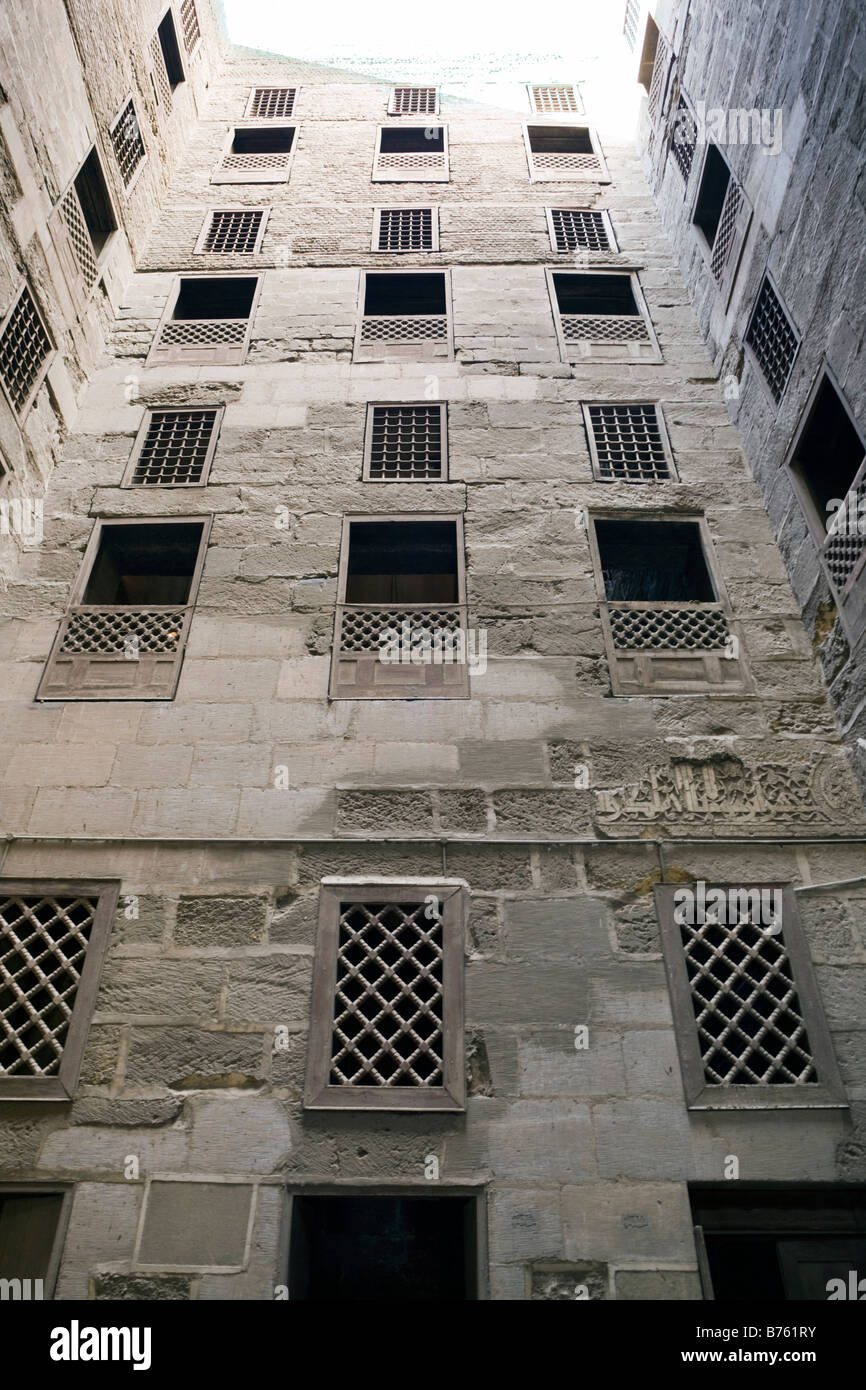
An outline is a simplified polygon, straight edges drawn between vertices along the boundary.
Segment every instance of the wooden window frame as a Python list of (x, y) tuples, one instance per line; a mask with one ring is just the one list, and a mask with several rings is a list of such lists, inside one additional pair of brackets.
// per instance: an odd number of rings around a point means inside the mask
[[(225, 204), (209, 209), (206, 213), (194, 249), (194, 254), (206, 256), (212, 259), (236, 260), (239, 265), (244, 265), (255, 257), (260, 255), (272, 207), (268, 206), (256, 207), (236, 204), (232, 205)], [(224, 213), (256, 213), (262, 213), (253, 250), (249, 252), (241, 253), (236, 251), (226, 252), (214, 252), (205, 250), (205, 243), (215, 216)]]
[[(388, 400), (390, 401), (371, 401), (367, 403), (362, 474), (362, 480), (375, 485), (397, 481), (404, 483), (436, 483), (449, 481), (448, 434), (448, 413), (447, 402), (443, 401), (416, 400), (406, 401)], [(440, 412), (441, 473), (438, 478), (425, 480), (372, 478), (370, 475), (374, 412), (376, 408), (412, 409), (418, 407), (429, 409), (437, 406)]]
[[(436, 128), (442, 130), (443, 146), (443, 164), (441, 169), (430, 171), (415, 171), (400, 169), (391, 171), (379, 168), (382, 134), (397, 128), (392, 124), (382, 124), (377, 127), (376, 139), (371, 174), (371, 183), (406, 183), (421, 184), (450, 182), (450, 151), (448, 127), (440, 118), (435, 117)], [(412, 124), (406, 128), (424, 128), (424, 121), (416, 116), (412, 118)]]
[[(371, 245), (371, 251), (381, 256), (390, 255), (404, 256), (414, 254), (425, 255), (440, 251), (439, 204), (419, 204), (405, 207), (391, 204), (391, 205), (376, 205), (373, 210), (373, 223)], [(381, 250), (378, 246), (382, 212), (429, 211), (431, 215), (431, 247), (422, 249), (412, 248), (405, 251)]]
[[(529, 111), (532, 118), (537, 117), (555, 122), (566, 122), (573, 121), (585, 124), (586, 108), (579, 82), (529, 82), (525, 84)], [(576, 98), (579, 107), (577, 111), (561, 112), (544, 111), (535, 105), (535, 88), (571, 88)]]
[[(593, 507), (588, 513), (587, 528), (594, 579), (598, 596), (602, 631), (613, 697), (683, 694), (740, 694), (751, 691), (753, 687), (745, 656), (741, 627), (735, 618), (719, 569), (705, 516), (691, 512), (650, 511), (627, 507), (615, 510)], [(596, 521), (622, 521), (690, 523), (698, 525), (704, 562), (715, 593), (714, 605), (721, 609), (729, 634), (737, 638), (737, 655), (729, 658), (718, 656), (715, 649), (648, 647), (625, 648), (617, 646), (613, 634), (595, 525)], [(652, 601), (637, 602), (637, 607), (652, 607)], [(700, 674), (694, 675), (690, 669), (696, 664), (702, 668)]]
[[(630, 399), (631, 400), (601, 401), (596, 400), (581, 402), (594, 479), (603, 483), (619, 483), (628, 481), (622, 478), (604, 476), (601, 470), (598, 455), (598, 448), (590, 412), (590, 407), (602, 407), (625, 408), (636, 406), (644, 407), (651, 406), (655, 409), (657, 422), (662, 446), (669, 471), (669, 478), (653, 480), (649, 485), (680, 481), (667, 428), (661, 401)], [(629, 481), (630, 486), (635, 485), (636, 481)]]
[[(468, 663), (454, 664), (443, 671), (450, 678), (439, 685), (428, 685), (425, 664), (395, 671), (393, 681), (375, 683), (370, 671), (377, 658), (371, 655), (364, 658), (350, 652), (344, 655), (341, 648), (341, 633), (346, 590), (352, 524), (367, 522), (454, 522), (457, 553), (457, 599), (454, 604), (440, 605), (434, 603), (414, 605), (419, 608), (445, 607), (458, 610), (462, 628), (468, 624), (464, 522), (463, 512), (436, 513), (435, 512), (353, 513), (343, 517), (329, 695), (329, 700), (436, 699), (467, 699), (471, 696)], [(357, 672), (351, 681), (342, 673), (342, 667), (354, 661)], [(398, 605), (410, 612), (413, 604)], [(381, 604), (370, 604), (375, 609)]]
[[(213, 521), (213, 515), (151, 516), (96, 519), (65, 612), (61, 618), (35, 697), (37, 702), (153, 700), (170, 700), (175, 698), (195, 609)], [(63, 641), (67, 626), (76, 608), (81, 606), (105, 527), (139, 526), (148, 524), (171, 525), (200, 524), (202, 529), (197, 558), (190, 580), (189, 594), (183, 604), (165, 606), (184, 608), (185, 616), (176, 650), (160, 661), (157, 653), (142, 653), (134, 664), (146, 672), (164, 667), (167, 674), (157, 689), (154, 677), (150, 688), (145, 681), (140, 686), (118, 687), (94, 680), (90, 686), (86, 684), (88, 663), (126, 660), (124, 654), (87, 653), (63, 654)], [(68, 683), (53, 687), (60, 661), (70, 670)], [(93, 605), (97, 607), (123, 607), (119, 605)], [(128, 605), (133, 608), (149, 605)]]
[[(249, 348), (253, 326), (262, 290), (263, 272), (242, 266), (233, 270), (181, 272), (175, 276), (145, 361), (145, 367), (165, 365), (204, 365), (208, 364), (236, 366), (244, 364)], [(225, 345), (190, 344), (187, 349), (161, 346), (161, 338), (166, 325), (170, 322), (181, 291), (182, 281), (194, 279), (216, 280), (221, 278), (249, 278), (257, 281), (246, 323), (246, 328), (243, 340), (235, 344)], [(213, 322), (226, 322), (215, 318)]]
[[(215, 406), (209, 403), (197, 406), (177, 406), (171, 405), (146, 407), (133, 446), (121, 483), (122, 488), (141, 489), (144, 493), (164, 487), (173, 489), (198, 488), (207, 485), (225, 413), (225, 405)], [(217, 412), (203, 465), (201, 478), (193, 483), (151, 484), (134, 484), (133, 479), (150, 426), (153, 413), (165, 411), (196, 413), (203, 410), (212, 410)]]
[(560, 251), (557, 246), (553, 213), (558, 212), (585, 212), (600, 215), (610, 246), (605, 250), (587, 250), (585, 254), (592, 258), (589, 265), (602, 264), (612, 259), (618, 261), (621, 254), (610, 213), (607, 209), (591, 208), (558, 205), (545, 207), (545, 212), (551, 250), (557, 257), (575, 257), (576, 251)]
[[(647, 302), (641, 286), (638, 271), (631, 267), (599, 265), (571, 269), (567, 264), (545, 267), (545, 272), (555, 331), (561, 359), (564, 363), (607, 362), (662, 363), (663, 357)], [(646, 341), (625, 340), (597, 343), (582, 340), (572, 343), (566, 340), (553, 275), (583, 275), (587, 274), (619, 275), (629, 279), (638, 317), (643, 321), (647, 335)]]
[[(301, 86), (288, 83), (254, 83), (250, 89), (245, 105), (241, 124), (246, 123), (255, 125), (262, 124), (268, 125), (272, 122), (296, 122), (296, 111), (301, 90)], [(255, 116), (251, 114), (254, 106), (257, 92), (264, 91), (282, 91), (289, 90), (294, 92), (291, 115), (287, 116), (269, 117)]]
[[(392, 85), (389, 91), (387, 106), (387, 114), (389, 118), (393, 118), (418, 121), (425, 116), (433, 116), (438, 117), (440, 112), (440, 88), (438, 84), (423, 84), (407, 82)], [(436, 91), (434, 112), (404, 112), (395, 110), (396, 92), (401, 89), (418, 90), (430, 90), (431, 86)]]
[[(439, 1111), (462, 1112), (465, 1108), (464, 1021), (464, 953), (468, 887), (464, 880), (446, 877), (405, 879), (326, 877), (321, 883), (311, 1002), (309, 1044), (304, 1104), (306, 1110), (406, 1111), (421, 1112)], [(422, 902), (433, 893), (441, 906), (443, 929), (443, 1085), (434, 1087), (342, 1086), (329, 1084), (340, 907), (341, 900), (369, 901)]]
[(558, 119), (554, 121), (552, 117), (538, 118), (533, 117), (524, 121), (522, 126), (524, 145), (530, 183), (583, 183), (606, 184), (612, 182), (603, 149), (596, 129), (584, 117), (572, 120), (571, 129), (585, 129), (592, 145), (593, 154), (598, 162), (599, 168), (591, 170), (582, 169), (548, 170), (540, 169), (536, 167), (530, 141), (529, 127), (547, 123), (551, 126), (558, 124), (569, 126), (569, 122)]
[(0, 1184), (0, 1196), (60, 1196), (62, 1200), (47, 1270), (44, 1280), (44, 1301), (53, 1300), (74, 1199), (74, 1187), (72, 1183), (45, 1181), (20, 1182), (3, 1180)]
[[(279, 122), (267, 120), (239, 121), (231, 124), (222, 144), (217, 162), (210, 175), (210, 184), (215, 185), (284, 184), (289, 182), (300, 138), (300, 125), (293, 117)], [(293, 130), (291, 149), (285, 153), (285, 163), (283, 168), (271, 168), (239, 170), (223, 169), (224, 161), (229, 154), (238, 130), (271, 130), (280, 125)]]
[[(690, 206), (689, 220), (693, 228), (700, 251), (711, 278), (717, 289), (724, 311), (728, 309), (747, 240), (753, 214), (752, 205), (740, 180), (736, 177), (729, 161), (716, 141), (707, 140), (703, 147), (703, 156), (699, 163), (699, 174), (694, 178), (694, 169), (698, 161), (693, 162), (692, 171), (695, 187)], [(711, 246), (703, 230), (695, 220), (709, 157), (712, 149), (716, 150), (727, 167), (731, 183), (738, 189), (740, 201), (730, 246), (721, 276), (718, 280), (712, 268), (713, 254), (724, 210), (724, 204), (720, 216), (720, 221)]]
[(10, 307), (0, 323), (0, 339), (5, 332), (25, 291), (29, 297), (44, 334), (49, 344), (49, 349), (34, 378), (33, 384), (23, 405), (19, 407), (16, 406), (8, 390), (5, 379), (0, 372), (0, 388), (13, 416), (21, 426), (35, 403), (39, 392), (57, 355), (57, 348), (38, 299), (29, 280), (23, 277), (18, 283), (11, 300)]
[[(743, 336), (743, 347), (760, 381), (766, 397), (772, 409), (777, 412), (781, 409), (802, 345), (802, 336), (796, 326), (775, 280), (768, 267), (766, 267), (760, 281), (753, 305), (748, 317), (746, 329)], [(776, 400), (756, 352), (749, 339), (763, 292), (765, 282), (769, 285), (781, 312), (796, 340), (796, 345), (779, 401)]]
[(178, 7), (180, 23), (180, 30), (179, 43), (190, 62), (201, 50), (203, 39), (200, 16), (198, 16), (196, 0), (192, 0), (193, 7), (195, 14), (196, 27), (198, 31), (198, 38), (191, 49), (187, 48), (186, 31), (183, 15), (184, 0), (179, 0)]
[(120, 890), (120, 879), (50, 881), (2, 879), (0, 885), (3, 897), (16, 896), (66, 896), (97, 897), (93, 923), (58, 1074), (52, 1077), (0, 1077), (0, 1103), (11, 1101), (52, 1101), (69, 1102), (76, 1093), (88, 1035), (96, 1004), (100, 978), (109, 942)]
[[(452, 294), (450, 267), (438, 264), (432, 268), (423, 266), (389, 266), (381, 269), (374, 267), (359, 272), (358, 311), (352, 358), (353, 362), (454, 360), (455, 352), (454, 343)], [(364, 308), (366, 300), (366, 278), (368, 274), (402, 275), (407, 274), (440, 274), (444, 277), (446, 333), (444, 339), (364, 342), (362, 338), (365, 318)], [(427, 315), (416, 315), (423, 318)]]
[[(116, 245), (121, 224), (105, 174), (105, 163), (99, 145), (92, 143), (50, 214), (47, 223), (49, 232), (66, 282), (70, 297), (78, 313), (83, 312), (95, 294), (107, 261)], [(85, 280), (63, 212), (63, 204), (68, 197), (73, 196), (81, 206), (75, 183), (91, 156), (96, 155), (105, 195), (115, 226), (108, 234), (101, 250), (97, 251), (86, 228), (97, 273), (90, 284)]]
[[(109, 127), (109, 137), (120, 182), (125, 198), (129, 198), (137, 182), (142, 171), (148, 163), (148, 152), (143, 131), (135, 102), (136, 93), (129, 91)], [(129, 184), (125, 184), (114, 146), (114, 134), (123, 117), (126, 110), (131, 103), (144, 152), (142, 158), (138, 163)]]
[(687, 1106), (691, 1110), (848, 1109), (848, 1105), (805, 935), (799, 918), (795, 894), (790, 883), (732, 885), (713, 881), (711, 887), (773, 888), (782, 891), (783, 938), (809, 1038), (811, 1053), (820, 1080), (815, 1084), (714, 1085), (706, 1082), (696, 1025), (692, 997), (679, 927), (674, 918), (674, 895), (683, 885), (655, 885), (654, 895)]

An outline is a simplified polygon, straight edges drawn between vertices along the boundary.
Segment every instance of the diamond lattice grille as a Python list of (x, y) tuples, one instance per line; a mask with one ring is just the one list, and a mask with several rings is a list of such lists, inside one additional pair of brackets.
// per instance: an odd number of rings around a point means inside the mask
[(248, 115), (250, 119), (281, 119), (292, 115), (293, 107), (297, 89), (285, 88), (255, 88)]
[(361, 334), (361, 342), (385, 341), (404, 342), (420, 340), (447, 340), (447, 315), (394, 315), (392, 316), (365, 316), (362, 321)]
[(581, 153), (533, 152), (532, 156), (534, 165), (537, 170), (549, 170), (584, 171), (601, 172), (601, 162), (595, 154)]
[(444, 1036), (443, 1025), (443, 922), (426, 917), (424, 902), (416, 904), (341, 903), (330, 1073), (330, 1085), (425, 1087), (443, 1085)]
[(861, 483), (851, 490), (844, 500), (825, 541), (822, 553), (832, 579), (837, 589), (842, 592), (850, 578), (866, 546), (866, 532), (863, 519), (866, 515), (866, 478)]
[(413, 172), (439, 171), (446, 169), (446, 159), (444, 151), (425, 153), (418, 151), (403, 153), (379, 153), (377, 159), (377, 168), (381, 170), (403, 170)]
[(71, 609), (59, 650), (65, 654), (78, 653), (90, 655), (140, 653), (172, 653), (178, 650), (188, 609), (175, 607), (151, 608), (79, 606)]
[(591, 405), (588, 410), (600, 476), (634, 482), (660, 481), (670, 478), (670, 471), (656, 405)]
[(15, 409), (20, 412), (27, 404), (34, 389), (43, 366), (51, 351), (51, 345), (29, 290), (25, 285), (0, 338), (0, 376)]
[(217, 417), (217, 410), (172, 410), (152, 412), (131, 481), (133, 485), (154, 485), (173, 486), (198, 483), (201, 479), (208, 455)]
[(398, 87), (393, 90), (390, 108), (391, 114), (436, 114), (437, 88)]
[(202, 247), (202, 252), (217, 254), (254, 254), (264, 214), (262, 210), (217, 210), (212, 213)]
[(442, 477), (442, 428), (441, 411), (438, 406), (374, 406), (372, 415), (369, 475), (371, 479), (402, 481), (437, 479)]
[(737, 219), (742, 200), (742, 195), (739, 186), (732, 177), (728, 185), (713, 246), (711, 258), (711, 270), (717, 282), (721, 282), (731, 253), (735, 234)]
[(659, 34), (658, 38), (648, 99), (648, 113), (652, 122), (656, 121), (660, 112), (666, 79), (669, 53), (669, 48), (663, 36)]
[(223, 156), (219, 168), (219, 172), (257, 171), (270, 170), (283, 172), (288, 168), (290, 156), (289, 152), (283, 151), (265, 152), (227, 153)]
[(599, 342), (650, 341), (650, 337), (646, 324), (640, 315), (584, 315), (560, 314), (564, 338), (568, 342), (580, 341)]
[(779, 403), (784, 393), (799, 344), (799, 340), (777, 296), (770, 280), (765, 276), (748, 331), (746, 340), (754, 352), (775, 401)]
[(424, 634), (458, 633), (463, 625), (463, 608), (459, 605), (443, 606), (436, 608), (395, 606), (390, 608), (361, 605), (344, 605), (342, 611), (339, 646), (340, 654), (351, 653), (360, 654), (381, 652), (390, 635), (395, 633), (399, 636), (403, 631), (403, 624), (408, 624), (406, 631), (411, 642), (417, 644)]
[(78, 267), (88, 289), (92, 287), (98, 277), (99, 269), (77, 192), (72, 186), (64, 196), (60, 205), (62, 217), (68, 233)]
[(112, 142), (124, 186), (129, 186), (136, 170), (145, 156), (145, 150), (133, 101), (130, 99), (111, 133)]
[(378, 244), (378, 250), (395, 252), (412, 251), (428, 251), (433, 249), (433, 211), (429, 208), (424, 209), (382, 209), (380, 213)]
[(180, 11), (181, 21), (185, 47), (187, 54), (191, 55), (200, 41), (201, 35), (195, 0), (183, 0)]
[(595, 251), (607, 251), (612, 249), (610, 244), (603, 213), (578, 209), (552, 209), (551, 214), (556, 250), (562, 252), (584, 249)]
[(697, 142), (697, 131), (695, 119), (683, 97), (680, 95), (672, 137), (672, 152), (676, 163), (686, 181), (689, 179)]
[(630, 48), (634, 50), (636, 41), (640, 10), (639, 0), (627, 0), (623, 31)]
[(243, 344), (248, 326), (248, 319), (207, 319), (203, 320), (170, 320), (163, 326), (159, 340), (159, 346), (192, 346), (222, 344)]
[(581, 105), (573, 85), (545, 86), (532, 86), (532, 96), (535, 111), (544, 114), (580, 113)]
[(150, 52), (154, 87), (157, 103), (165, 107), (166, 113), (170, 113), (172, 109), (172, 92), (158, 33), (152, 37), (150, 44)]
[(706, 1082), (713, 1085), (814, 1084), (818, 1081), (802, 1010), (783, 938), (755, 925), (746, 912), (736, 925), (721, 925), (711, 919), (697, 925), (680, 927)]
[(614, 646), (619, 649), (716, 649), (724, 647), (729, 634), (727, 621), (721, 606), (710, 605), (687, 608), (672, 607), (620, 607), (611, 602), (608, 609)]
[(0, 903), (0, 1076), (52, 1076), (58, 1074), (94, 921), (97, 900), (72, 896), (44, 897), (35, 895), (9, 898)]

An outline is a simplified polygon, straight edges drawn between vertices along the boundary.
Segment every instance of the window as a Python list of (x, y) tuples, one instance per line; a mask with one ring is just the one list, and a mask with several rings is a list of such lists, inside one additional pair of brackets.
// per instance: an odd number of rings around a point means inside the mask
[(182, 276), (169, 299), (147, 360), (147, 365), (184, 362), (240, 365), (245, 359), (259, 284), (257, 276), (215, 276)]
[(799, 337), (776, 291), (769, 274), (765, 274), (746, 335), (745, 341), (754, 354), (775, 403), (779, 404), (785, 391), (799, 346)]
[(310, 1195), (307, 1191), (292, 1196), (288, 1287), (290, 1300), (462, 1301), (479, 1299), (482, 1277), (479, 1267), (486, 1218), (482, 1198), (458, 1189), (459, 1195), (443, 1195), (439, 1187), (436, 1193), (400, 1190), (388, 1195), (364, 1191), (351, 1195)]
[(636, 43), (640, 9), (640, 0), (627, 0), (623, 29), (624, 35), (630, 49), (634, 51)]
[(170, 115), (172, 108), (172, 93), (185, 79), (172, 12), (169, 7), (151, 40), (149, 48), (151, 81), (157, 105), (165, 116)]
[(372, 175), (373, 182), (420, 182), (449, 181), (449, 172), (447, 129), (443, 126), (410, 127), (406, 126), (384, 126), (379, 128)]
[(210, 525), (209, 518), (162, 521), (97, 522), (69, 608), (63, 617), (37, 693), (37, 700), (66, 699), (171, 699), (175, 693), (191, 621)]
[(416, 403), (410, 404), (368, 405), (364, 476), (369, 481), (439, 481), (447, 479), (447, 438), (446, 407), (444, 403)]
[(49, 228), (71, 294), (79, 309), (85, 304), (100, 275), (100, 269), (109, 241), (117, 225), (96, 149), (92, 149), (77, 175), (49, 219)]
[(690, 1194), (703, 1296), (716, 1301), (825, 1301), (842, 1298), (863, 1300), (858, 1284), (866, 1269), (866, 1191), (861, 1187), (810, 1184), (796, 1187), (778, 1184), (751, 1187), (741, 1182), (718, 1185), (692, 1185)]
[(0, 1100), (69, 1100), (75, 1093), (84, 1047), (118, 895), (118, 884), (109, 882), (68, 883), (64, 884), (2, 881), (0, 891)]
[(291, 118), (297, 95), (297, 89), (285, 87), (254, 87), (250, 93), (245, 114), (246, 120), (281, 120)]
[(207, 215), (195, 249), (197, 254), (254, 255), (260, 252), (266, 226), (268, 209), (231, 208), (213, 210)]
[(710, 542), (703, 523), (694, 520), (627, 517), (597, 517), (593, 523), (597, 586), (602, 597), (600, 608), (614, 694), (687, 693), (692, 690), (739, 690), (745, 679), (739, 636), (734, 637), (729, 606), (709, 567)]
[(434, 87), (393, 87), (390, 94), (387, 113), (394, 115), (413, 115), (438, 114), (438, 90)]
[(708, 146), (692, 217), (693, 222), (699, 229), (712, 274), (722, 292), (725, 305), (729, 299), (751, 215), (751, 207), (717, 146), (711, 142)]
[(9, 1299), (25, 1301), (49, 1299), (53, 1297), (64, 1237), (72, 1200), (72, 1189), (39, 1183), (29, 1184), (10, 1184), (0, 1186), (0, 1280), (7, 1281)]
[(825, 368), (812, 391), (786, 462), (819, 550), (820, 557), (851, 645), (856, 644), (866, 629), (866, 584), (862, 581), (866, 562), (866, 444), (832, 374)]
[(662, 113), (670, 64), (670, 48), (661, 32), (656, 31), (657, 38), (652, 71), (648, 94), (648, 114), (651, 122), (655, 124)]
[(0, 329), (0, 381), (14, 411), (19, 417), (23, 417), (31, 405), (46, 374), (54, 348), (38, 307), (26, 283), (16, 298)]
[(596, 182), (610, 182), (607, 167), (599, 144), (593, 132), (588, 126), (529, 125), (525, 129), (525, 140), (530, 178), (532, 182), (590, 180)]
[(378, 208), (374, 210), (373, 250), (396, 253), (434, 251), (439, 249), (438, 223), (438, 208)]
[(304, 1105), (313, 1109), (414, 1110), (463, 1110), (465, 1089), (463, 1062), (463, 974), (465, 883), (456, 879), (372, 882), (324, 879), (320, 892), (320, 909), (313, 982), (310, 1048)]
[(124, 479), (124, 486), (190, 486), (206, 484), (215, 450), (218, 433), (224, 411), (223, 407), (200, 409), (152, 409), (147, 411), (135, 442)]
[(381, 360), (409, 357), (414, 360), (451, 357), (449, 286), (446, 272), (391, 271), (386, 273), (362, 272), (362, 309), (356, 334), (354, 360)]
[(131, 96), (111, 128), (111, 138), (122, 181), (126, 190), (130, 190), (145, 159), (146, 154), (141, 131), (133, 101)]
[(618, 404), (583, 404), (583, 410), (594, 473), (600, 479), (640, 483), (665, 481), (674, 476), (670, 446), (660, 406), (653, 403)]
[(606, 253), (616, 253), (618, 249), (609, 214), (605, 211), (598, 211), (575, 208), (549, 208), (547, 212), (552, 250), (562, 253), (571, 253), (578, 250)]
[(561, 354), (564, 361), (577, 361), (582, 359), (660, 361), (661, 355), (646, 305), (636, 275), (630, 272), (592, 272), (550, 271), (548, 275)]
[(795, 896), (789, 885), (711, 885), (700, 881), (692, 885), (656, 886), (655, 895), (688, 1104), (693, 1108), (790, 1106), (846, 1104), (808, 951), (798, 917)]
[(671, 140), (671, 149), (675, 162), (681, 173), (685, 182), (688, 184), (697, 143), (697, 126), (695, 118), (684, 96), (680, 94), (673, 126)]
[(565, 115), (582, 113), (583, 105), (576, 87), (570, 84), (565, 85), (530, 85), (528, 89), (531, 108), (536, 114)]
[(469, 698), (469, 636), (466, 625), (465, 575), (462, 518), (415, 514), (399, 516), (345, 518), (344, 524), (331, 682), (331, 699)]
[(237, 183), (275, 183), (288, 181), (295, 143), (295, 128), (290, 126), (236, 126), (230, 131), (223, 154), (211, 177), (211, 182), (216, 184)]
[(201, 40), (201, 32), (196, 7), (195, 0), (182, 0), (180, 11), (185, 50), (188, 56), (192, 56), (197, 48)]

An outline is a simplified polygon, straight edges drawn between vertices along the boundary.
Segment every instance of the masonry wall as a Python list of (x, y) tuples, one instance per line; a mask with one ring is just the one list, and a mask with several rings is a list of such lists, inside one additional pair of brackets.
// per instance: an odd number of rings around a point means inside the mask
[[(299, 66), (231, 57), (210, 92), (112, 325), (112, 349), (87, 390), (50, 489), (44, 541), (8, 594), (14, 615), (2, 627), (4, 877), (25, 879), (119, 877), (122, 897), (90, 1030), (81, 1085), (72, 1105), (0, 1105), (3, 1180), (50, 1179), (76, 1185), (57, 1291), (58, 1297), (270, 1298), (286, 1278), (287, 1193), (429, 1187), (427, 1157), (438, 1157), (441, 1190), (484, 1190), (492, 1297), (571, 1297), (581, 1282), (598, 1298), (700, 1297), (686, 1183), (719, 1180), (732, 1153), (750, 1181), (862, 1180), (866, 1039), (860, 1002), (866, 952), (863, 885), (821, 888), (862, 874), (864, 814), (796, 601), (633, 150), (605, 147), (612, 184), (529, 184), (518, 106), (441, 109), (451, 137), (451, 182), (424, 187), (369, 184), (376, 125), (384, 122), (387, 86)], [(465, 1115), (313, 1113), (302, 1104), (319, 883), (327, 876), (463, 878), (470, 894), (466, 963), (468, 1101)], [(698, 879), (795, 883), (851, 1108), (696, 1114), (685, 1106), (652, 894), (654, 884)], [(464, 516), (470, 626), (488, 632), (488, 666), (464, 701), (327, 700), (342, 517), (416, 512)], [(189, 643), (174, 701), (36, 703), (33, 698), (96, 518), (205, 515), (214, 519)], [(584, 512), (705, 516), (717, 571), (742, 639), (749, 682), (739, 694), (612, 697)], [(542, 210), (559, 204), (610, 208), (624, 266), (637, 268), (664, 359), (660, 364), (561, 362), (543, 267), (554, 264)], [(247, 363), (233, 368), (143, 365), (175, 274), (206, 267), (193, 250), (207, 207), (274, 205), (260, 258), (263, 281)], [(374, 204), (441, 204), (442, 250), (422, 259), (452, 272), (454, 361), (354, 364), (359, 269), (423, 261), (369, 252)], [(227, 407), (210, 481), (205, 489), (123, 489), (119, 485), (146, 406), (222, 403)], [(445, 399), (449, 403), (449, 482), (377, 485), (360, 480), (367, 401)], [(213, 188), (207, 177), (253, 83), (298, 82), (299, 141), (288, 185)], [(642, 485), (593, 481), (580, 404), (592, 400), (661, 400), (680, 481)], [(177, 1248), (168, 1182), (181, 1181), (192, 1253)], [(589, 1048), (575, 1050), (578, 1026), (589, 1026)]]
[[(862, 434), (866, 420), (866, 380), (863, 347), (863, 249), (866, 238), (866, 179), (864, 175), (864, 81), (866, 77), (866, 22), (861, 7), (849, 0), (815, 0), (792, 7), (782, 3), (751, 5), (671, 2), (655, 6), (660, 30), (674, 44), (676, 59), (650, 160), (654, 196), (711, 355), (727, 384), (726, 397), (754, 476), (762, 492), (774, 534), (862, 789), (866, 772), (863, 640), (852, 652), (818, 556), (818, 547), (784, 463), (816, 378), (824, 365), (832, 371)], [(722, 305), (690, 218), (704, 151), (698, 150), (687, 189), (669, 151), (668, 134), (680, 91), (709, 110), (766, 110), (781, 138), (777, 144), (727, 143), (723, 152), (755, 209), (729, 306)], [(770, 272), (802, 340), (782, 402), (776, 407), (744, 338), (765, 271)], [(642, 142), (646, 150), (651, 127), (645, 122)]]

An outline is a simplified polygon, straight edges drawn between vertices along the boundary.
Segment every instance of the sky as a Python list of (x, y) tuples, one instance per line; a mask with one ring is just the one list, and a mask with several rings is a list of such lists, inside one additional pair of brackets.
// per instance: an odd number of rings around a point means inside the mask
[(617, 0), (547, 0), (543, 8), (491, 0), (427, 0), (375, 0), (367, 6), (356, 0), (327, 0), (326, 4), (290, 5), (284, 0), (222, 0), (230, 39), (237, 44), (340, 67), (389, 80), (436, 83), (448, 94), (502, 105), (501, 92), (494, 98), (490, 82), (580, 81), (591, 120), (609, 140), (632, 138), (636, 125), (639, 90), (636, 83), (637, 56), (630, 53), (622, 36), (623, 5)]

